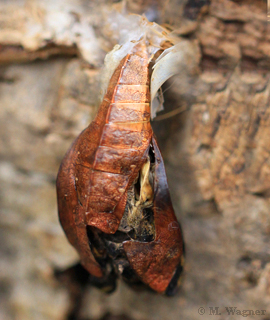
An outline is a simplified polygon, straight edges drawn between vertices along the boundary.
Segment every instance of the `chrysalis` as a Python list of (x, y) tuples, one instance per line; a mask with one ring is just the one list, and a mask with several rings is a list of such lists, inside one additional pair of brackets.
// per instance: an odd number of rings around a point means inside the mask
[[(119, 276), (133, 286), (146, 286), (157, 292), (171, 295), (175, 292), (183, 264), (183, 241), (180, 226), (175, 216), (170, 197), (163, 160), (150, 124), (151, 112), (151, 61), (157, 51), (162, 50), (162, 44), (170, 38), (162, 28), (143, 19), (140, 23), (142, 31), (133, 39), (124, 45), (116, 47), (107, 57), (107, 66), (111, 58), (115, 67), (106, 74), (110, 76), (107, 88), (95, 119), (77, 138), (63, 160), (57, 178), (57, 185), (59, 216), (63, 228), (71, 244), (77, 249), (84, 267), (94, 278), (105, 286), (112, 285)], [(152, 76), (152, 95), (156, 93), (159, 86), (175, 72), (168, 61), (180, 56), (177, 48), (181, 43), (163, 53), (158, 60)], [(162, 71), (162, 58), (166, 69)]]

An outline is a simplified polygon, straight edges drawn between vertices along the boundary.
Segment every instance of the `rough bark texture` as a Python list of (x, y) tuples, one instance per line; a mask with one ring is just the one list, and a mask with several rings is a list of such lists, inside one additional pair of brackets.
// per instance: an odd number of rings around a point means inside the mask
[[(134, 292), (121, 283), (117, 291), (109, 296), (94, 288), (85, 287), (79, 293), (76, 281), (68, 273), (60, 276), (62, 283), (55, 278), (56, 271), (66, 269), (77, 262), (77, 255), (67, 241), (58, 223), (55, 190), (55, 178), (62, 158), (73, 140), (89, 123), (95, 114), (99, 88), (98, 79), (104, 56), (117, 41), (107, 25), (106, 12), (114, 1), (55, 0), (51, 1), (0, 0), (0, 104), (0, 155), (1, 237), (0, 260), (0, 318), (4, 320), (16, 319), (25, 320), (63, 320), (71, 311), (80, 319), (100, 319), (105, 313), (124, 314), (133, 319), (184, 320), (209, 319), (210, 307), (219, 307), (219, 319), (239, 319), (239, 316), (228, 316), (225, 307), (236, 307), (240, 310), (266, 310), (265, 315), (251, 315), (249, 319), (270, 319), (270, 217), (269, 213), (270, 163), (270, 115), (269, 111), (270, 93), (270, 26), (266, 21), (266, 1), (240, 1), (216, 0), (210, 1), (127, 1), (126, 11), (146, 14), (149, 19), (172, 26), (176, 33), (190, 39), (197, 39), (201, 49), (201, 61), (196, 74), (179, 76), (172, 81), (165, 94), (165, 112), (186, 105), (186, 111), (166, 120), (153, 122), (153, 127), (162, 150), (175, 210), (183, 226), (187, 255), (182, 289), (175, 298), (167, 298), (147, 292)], [(205, 316), (198, 313), (199, 307), (205, 308)], [(123, 6), (121, 1), (114, 6)]]

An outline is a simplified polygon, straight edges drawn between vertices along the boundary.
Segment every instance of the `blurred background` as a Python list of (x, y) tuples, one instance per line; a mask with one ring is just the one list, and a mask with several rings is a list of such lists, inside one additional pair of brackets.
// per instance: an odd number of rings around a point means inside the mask
[[(236, 307), (240, 310), (265, 310), (264, 314), (250, 315), (249, 319), (270, 319), (270, 159), (270, 90), (270, 26), (267, 22), (267, 2), (262, 0), (165, 0), (129, 0), (125, 1), (101, 0), (0, 0), (0, 261), (0, 320), (122, 320), (126, 319), (151, 320), (201, 320), (209, 318), (211, 307), (219, 307), (219, 319), (240, 319), (227, 313), (226, 307)], [(74, 274), (68, 269), (78, 261), (78, 256), (66, 239), (58, 221), (55, 184), (57, 172), (62, 158), (72, 142), (94, 117), (98, 104), (100, 73), (105, 55), (118, 41), (112, 30), (112, 9), (128, 13), (145, 14), (148, 19), (171, 28), (177, 35), (195, 43), (199, 51), (198, 64), (190, 75), (183, 72), (164, 86), (165, 113), (172, 112), (173, 116), (160, 116), (152, 123), (164, 157), (170, 189), (176, 213), (182, 225), (186, 244), (186, 262), (181, 289), (175, 297), (168, 298), (148, 292), (134, 292), (120, 281), (115, 293), (108, 295), (88, 286), (81, 288)], [(197, 311), (202, 307), (206, 312), (202, 315)]]

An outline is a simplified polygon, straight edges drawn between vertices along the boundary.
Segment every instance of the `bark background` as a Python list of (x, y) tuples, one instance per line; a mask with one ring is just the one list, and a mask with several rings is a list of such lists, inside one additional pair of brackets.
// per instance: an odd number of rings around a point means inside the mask
[[(192, 0), (143, 1), (131, 0), (125, 2), (89, 0), (0, 0), (0, 182), (1, 213), (0, 218), (0, 320), (66, 320), (75, 304), (76, 319), (99, 319), (110, 312), (104, 319), (127, 319), (122, 315), (141, 320), (201, 320), (209, 318), (209, 307), (219, 307), (221, 315), (212, 316), (218, 320), (239, 319), (239, 316), (228, 316), (225, 307), (236, 307), (241, 310), (266, 310), (265, 315), (248, 316), (248, 319), (270, 319), (270, 112), (270, 27), (266, 19), (266, 1)], [(86, 288), (80, 293), (76, 284), (67, 273), (56, 278), (57, 271), (66, 269), (77, 261), (77, 255), (66, 239), (58, 222), (55, 191), (55, 180), (60, 162), (75, 137), (85, 128), (95, 115), (99, 88), (98, 80), (104, 56), (118, 41), (111, 32), (106, 17), (112, 6), (139, 14), (145, 13), (150, 20), (171, 25), (177, 34), (197, 43), (201, 51), (200, 62), (194, 74), (182, 74), (166, 85), (165, 112), (186, 106), (186, 111), (169, 119), (154, 122), (153, 126), (162, 150), (175, 209), (183, 227), (187, 254), (182, 288), (176, 297), (168, 298), (147, 292), (139, 293), (132, 291), (120, 282), (116, 293), (107, 295), (94, 288)], [(205, 308), (205, 316), (198, 313), (199, 307)]]

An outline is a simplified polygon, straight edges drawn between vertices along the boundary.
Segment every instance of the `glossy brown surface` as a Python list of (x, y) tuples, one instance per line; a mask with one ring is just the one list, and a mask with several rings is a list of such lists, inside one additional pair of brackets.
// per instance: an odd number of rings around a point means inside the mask
[(183, 245), (180, 227), (174, 213), (168, 188), (166, 175), (163, 161), (154, 136), (152, 140), (155, 156), (154, 204), (153, 208), (156, 234), (155, 240), (150, 242), (128, 241), (124, 243), (124, 248), (131, 266), (137, 273), (144, 283), (148, 284), (153, 289), (158, 292), (164, 292), (168, 286), (183, 254)]
[[(97, 262), (97, 258), (102, 253), (93, 254), (90, 248), (89, 234), (87, 234), (87, 226), (94, 230), (98, 230), (106, 234), (115, 234), (123, 217), (130, 193), (139, 176), (145, 177), (141, 188), (140, 205), (146, 208), (142, 201), (149, 201), (154, 216), (155, 234), (154, 240), (150, 242), (142, 242), (135, 240), (125, 241), (123, 247), (131, 267), (141, 281), (158, 292), (164, 292), (168, 286), (183, 255), (181, 232), (172, 207), (168, 189), (163, 161), (156, 143), (150, 123), (150, 113), (149, 72), (147, 48), (143, 41), (134, 47), (133, 52), (125, 57), (121, 62), (111, 78), (108, 89), (97, 115), (93, 122), (80, 134), (67, 153), (61, 165), (58, 175), (57, 184), (59, 215), (62, 226), (71, 244), (76, 248), (80, 255), (82, 264), (93, 276), (102, 277), (106, 273), (105, 269)], [(151, 167), (153, 178), (150, 187), (150, 163), (147, 170), (145, 165), (149, 159), (150, 146), (153, 151), (155, 159)], [(145, 192), (145, 200), (141, 200)]]

